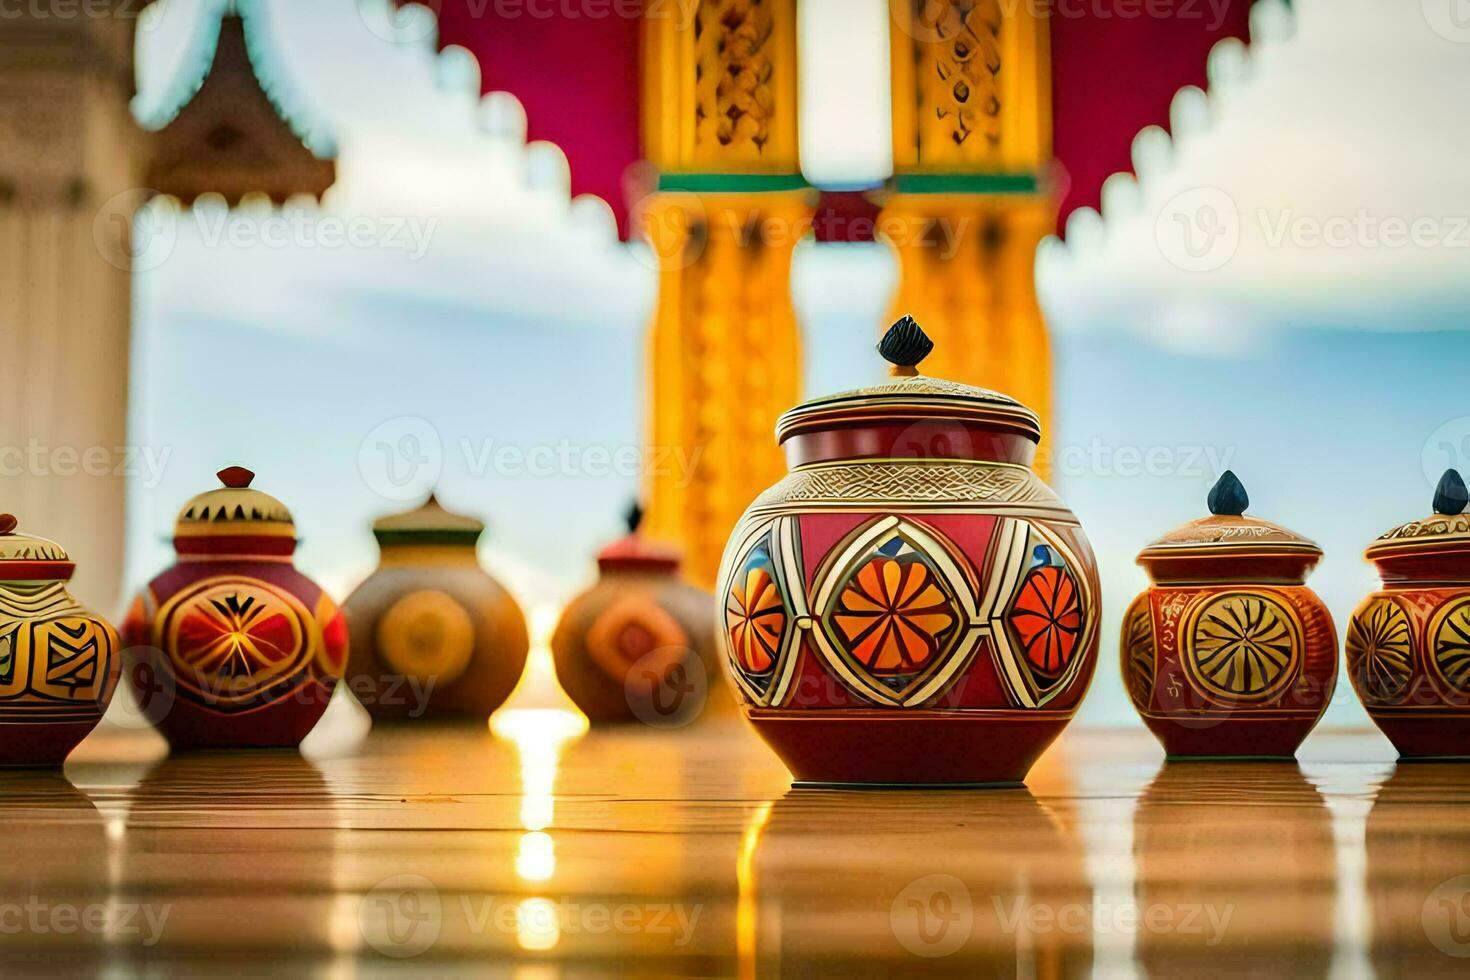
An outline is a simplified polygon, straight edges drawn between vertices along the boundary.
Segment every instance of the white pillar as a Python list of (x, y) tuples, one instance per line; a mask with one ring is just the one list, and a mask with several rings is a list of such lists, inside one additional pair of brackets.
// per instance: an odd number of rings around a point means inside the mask
[(85, 602), (109, 617), (120, 613), (123, 558), (131, 277), (127, 248), (131, 211), (143, 198), (138, 188), (144, 146), (127, 108), (132, 92), (132, 20), (126, 16), (61, 19), (30, 14), (6, 24), (0, 46), (0, 512), (15, 512), (23, 530), (62, 541), (78, 564), (74, 592)]

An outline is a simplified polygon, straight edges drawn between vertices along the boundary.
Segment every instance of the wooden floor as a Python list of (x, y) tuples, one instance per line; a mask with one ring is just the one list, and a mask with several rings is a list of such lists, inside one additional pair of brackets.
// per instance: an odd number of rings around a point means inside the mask
[(1470, 951), (1470, 766), (1394, 765), (1388, 744), (1372, 733), (1314, 735), (1298, 764), (1164, 764), (1146, 733), (1074, 730), (1042, 760), (1027, 790), (908, 792), (793, 790), (782, 767), (739, 722), (715, 722), (672, 733), (641, 728), (558, 738), (560, 714), (521, 717), (510, 740), (481, 727), (397, 729), (314, 737), (307, 753), (166, 757), (152, 733), (117, 731), (95, 734), (60, 774), (0, 773), (0, 969), (33, 973), (355, 975), (401, 973), (546, 978), (617, 975), (679, 976), (1102, 975), (1467, 975)]

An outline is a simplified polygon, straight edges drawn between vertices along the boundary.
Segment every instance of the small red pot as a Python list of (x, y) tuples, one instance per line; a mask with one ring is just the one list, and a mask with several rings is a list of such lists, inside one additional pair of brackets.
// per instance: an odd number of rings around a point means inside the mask
[(54, 542), (18, 532), (16, 518), (0, 514), (0, 766), (60, 766), (71, 751), (98, 725), (114, 694), (120, 667), (118, 634), (109, 623), (82, 607), (65, 588), (76, 567), (62, 547)]
[(345, 619), (329, 595), (292, 565), (296, 541), (293, 517), (280, 501), (249, 486), (255, 475), (238, 466), (219, 472), (223, 487), (194, 497), (180, 513), (174, 536), (178, 562), (153, 580), (133, 604), (125, 626), (127, 670), (144, 712), (175, 749), (295, 747), (311, 731), (325, 710), (345, 662), (348, 637)]
[(1366, 550), (1366, 558), (1377, 566), (1383, 587), (1366, 597), (1352, 615), (1346, 641), (1347, 670), (1357, 693), (1371, 717), (1403, 757), (1410, 759), (1470, 759), (1470, 515), (1465, 514), (1465, 484), (1456, 471), (1447, 471), (1435, 496), (1435, 515), (1390, 530)]
[(1210, 494), (1211, 516), (1185, 525), (1144, 548), (1137, 559), (1156, 583), (1133, 602), (1124, 618), (1120, 646), (1124, 683), (1140, 715), (1171, 758), (1291, 758), (1330, 703), (1337, 675), (1337, 638), (1328, 609), (1304, 581), (1323, 553), (1315, 543), (1279, 525), (1243, 514), (1248, 500), (1235, 475), (1227, 470)]
[(629, 534), (598, 553), (599, 581), (572, 600), (564, 610), (551, 641), (555, 667), (561, 687), (594, 724), (640, 722), (656, 728), (677, 729), (704, 717), (733, 714), (733, 704), (719, 680), (714, 651), (713, 597), (681, 578), (682, 555), (675, 549), (649, 539), (640, 532), (642, 510), (635, 506), (629, 516)]
[(891, 329), (879, 349), (896, 368), (893, 381), (806, 403), (783, 416), (776, 430), (791, 468), (789, 475), (755, 501), (736, 527), (724, 556), (717, 594), (728, 674), (750, 721), (801, 783), (886, 785), (1017, 784), (1073, 716), (1095, 668), (1099, 587), (1094, 559), (1077, 519), (1029, 467), (1040, 436), (1038, 416), (1006, 395), (917, 374), (915, 368), (933, 345), (907, 317)]

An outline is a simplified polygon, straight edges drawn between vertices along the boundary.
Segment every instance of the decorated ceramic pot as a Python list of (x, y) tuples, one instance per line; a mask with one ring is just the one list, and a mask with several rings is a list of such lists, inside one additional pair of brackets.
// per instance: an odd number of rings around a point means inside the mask
[(180, 511), (175, 530), (176, 564), (155, 578), (134, 602), (125, 627), (129, 675), (143, 710), (174, 748), (219, 747), (286, 747), (298, 745), (320, 719), (343, 668), (348, 640), (345, 618), (330, 597), (292, 565), (296, 539), (293, 516), (279, 500), (251, 487), (253, 472), (232, 466), (217, 474), (223, 486), (195, 497)]
[(0, 766), (57, 766), (98, 725), (110, 702), (119, 676), (119, 637), (111, 625), (82, 607), (66, 589), (76, 567), (62, 547), (51, 541), (19, 532), (16, 518), (0, 514)]
[(641, 535), (642, 510), (635, 505), (628, 514), (629, 534), (605, 548), (597, 555), (600, 577), (591, 588), (574, 599), (564, 611), (552, 639), (555, 669), (562, 688), (593, 723), (640, 722), (662, 728), (679, 728), (728, 702), (718, 686), (713, 623), (713, 597), (680, 578), (681, 552)]
[(1383, 587), (1367, 597), (1352, 614), (1346, 641), (1348, 673), (1370, 716), (1404, 758), (1470, 758), (1470, 515), (1466, 515), (1467, 491), (1461, 475), (1452, 469), (1443, 476), (1433, 500), (1434, 515), (1390, 530), (1368, 548), (1365, 556), (1377, 566)]
[(1332, 697), (1337, 673), (1337, 638), (1327, 607), (1303, 582), (1323, 554), (1317, 545), (1287, 528), (1244, 514), (1250, 500), (1234, 473), (1226, 471), (1209, 494), (1210, 516), (1185, 524), (1146, 547), (1137, 558), (1155, 584), (1133, 602), (1124, 618), (1120, 647), (1123, 679), (1136, 708), (1172, 758), (1290, 758), (1315, 725)]
[(776, 426), (791, 472), (752, 504), (734, 530), (723, 560), (717, 591), (728, 671), (749, 720), (802, 783), (913, 784), (1017, 784), (1073, 716), (1095, 669), (1099, 591), (1095, 562), (1077, 519), (1030, 468), (1041, 432), (1036, 414), (1004, 394), (917, 374), (916, 367), (934, 346), (913, 319), (905, 318), (888, 331), (878, 350), (895, 367), (892, 381), (807, 402), (784, 415)]
[(420, 509), (378, 520), (372, 528), (381, 550), (380, 566), (344, 603), (351, 639), (347, 678), (349, 689), (377, 718), (459, 717), (487, 718), (508, 699), (524, 669), (530, 643), (523, 613), (509, 593), (479, 565), (476, 548), (486, 526), (477, 519), (446, 511), (432, 495)]

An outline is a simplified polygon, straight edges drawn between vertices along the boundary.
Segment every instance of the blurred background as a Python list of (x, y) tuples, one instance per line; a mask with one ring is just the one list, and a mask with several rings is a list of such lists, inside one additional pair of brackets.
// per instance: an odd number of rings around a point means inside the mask
[[(1105, 592), (1102, 662), (1082, 722), (1138, 725), (1114, 666), (1120, 613), (1146, 582), (1133, 557), (1152, 538), (1205, 512), (1205, 492), (1226, 467), (1249, 488), (1253, 512), (1315, 538), (1327, 553), (1312, 582), (1341, 623), (1376, 579), (1361, 550), (1387, 528), (1425, 515), (1442, 469), (1470, 465), (1470, 182), (1470, 13), (1461, 0), (1260, 0), (1141, 5), (1053, 4), (998, 3), (1041, 27), (1006, 63), (1031, 77), (1002, 87), (973, 144), (931, 160), (932, 133), (906, 140), (894, 87), (926, 38), (895, 33), (889, 0), (805, 0), (792, 11), (794, 81), (773, 97), (800, 107), (800, 129), (742, 130), (759, 106), (713, 137), (726, 155), (702, 155), (700, 132), (654, 140), (682, 95), (662, 90), (629, 4), (459, 4), (402, 7), (385, 0), (159, 0), (119, 31), (99, 18), (72, 71), (0, 58), (0, 78), (31, 79), (33, 101), (0, 102), (0, 297), (18, 297), (0, 317), (2, 503), (35, 532), (62, 540), (80, 563), (79, 594), (109, 612), (172, 559), (169, 537), (178, 507), (236, 462), (296, 513), (302, 569), (344, 597), (377, 563), (369, 522), (437, 493), (447, 505), (488, 520), (482, 560), (543, 621), (595, 575), (595, 550), (618, 535), (629, 500), (652, 497), (652, 530), (687, 545), (697, 578), (743, 505), (780, 471), (766, 409), (704, 441), (661, 425), (678, 404), (705, 405), (769, 364), (797, 366), (792, 390), (759, 388), (777, 407), (880, 377), (874, 341), (895, 314), (929, 299), (905, 272), (918, 247), (954, 261), (941, 308), (974, 309), (953, 326), (913, 311), (977, 380), (1037, 402), (1050, 427), (1042, 466), (1093, 539)], [(769, 267), (718, 253), (718, 224), (764, 193), (789, 235)], [(728, 333), (757, 318), (757, 335), (705, 351), (715, 371), (650, 342), (702, 316)], [(888, 241), (882, 216), (924, 209), (954, 240)], [(682, 508), (714, 462), (740, 471), (751, 472), (709, 491), (703, 527)], [(698, 202), (709, 253), (691, 253), (687, 209), (671, 227), (667, 201)], [(982, 222), (998, 264), (968, 264), (969, 220)], [(1367, 724), (1345, 683), (1325, 723)], [(132, 172), (96, 161), (149, 136)], [(19, 217), (30, 194), (49, 203), (67, 216)], [(69, 168), (90, 176), (86, 207), (78, 207)], [(767, 156), (752, 166), (734, 151), (749, 137)], [(713, 314), (669, 294), (699, 287)], [(667, 0), (671, 33), (690, 4)], [(43, 120), (87, 119), (81, 136)], [(63, 47), (70, 23), (39, 27)]]

